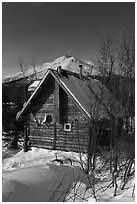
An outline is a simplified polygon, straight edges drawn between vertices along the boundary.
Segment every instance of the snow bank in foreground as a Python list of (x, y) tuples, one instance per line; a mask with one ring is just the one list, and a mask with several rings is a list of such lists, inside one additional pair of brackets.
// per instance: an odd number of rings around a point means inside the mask
[[(88, 187), (87, 179), (87, 175), (82, 171), (80, 164), (81, 159), (84, 161), (87, 157), (84, 155), (80, 155), (73, 152), (53, 151), (37, 148), (32, 148), (32, 150), (27, 152), (20, 151), (12, 157), (3, 160), (3, 185), (2, 189), (3, 197), (3, 202), (34, 202), (61, 201), (84, 201), (95, 202), (93, 195), (92, 189)], [(102, 201), (113, 201), (117, 202), (122, 201), (135, 201), (131, 196), (133, 190), (134, 180), (129, 185), (127, 190), (120, 192), (116, 198), (113, 197), (113, 189), (109, 189), (102, 194)], [(103, 181), (101, 181), (100, 186), (101, 186)], [(101, 196), (100, 191), (98, 196)]]
[[(80, 160), (82, 159), (84, 163), (84, 161), (86, 157), (86, 155), (81, 155), (81, 159), (78, 153), (70, 152), (66, 152), (54, 150), (50, 150), (38, 148), (34, 148), (34, 147), (30, 150), (32, 151), (25, 152), (22, 150), (13, 156), (13, 157), (5, 159), (3, 162), (3, 170), (7, 170), (8, 171), (13, 170), (24, 167), (24, 168), (37, 165), (45, 165), (56, 159), (56, 158), (62, 160), (64, 164), (75, 164), (76, 166), (80, 166)], [(58, 162), (57, 164), (59, 164)]]
[[(32, 150), (25, 153), (21, 151), (12, 157), (8, 158), (3, 161), (3, 201), (7, 201), (12, 202), (12, 201), (25, 202), (32, 202), (56, 201), (65, 201), (67, 193), (75, 181), (76, 183), (79, 178), (84, 178), (83, 171), (80, 169), (79, 164), (75, 167), (69, 162), (68, 158), (71, 159), (78, 158), (78, 154), (70, 152), (51, 151), (49, 150), (36, 148), (32, 148)], [(62, 164), (59, 162), (55, 161), (56, 157), (62, 160), (64, 164)]]
[(15, 155), (11, 158), (8, 158), (3, 161), (3, 170), (14, 170), (18, 168), (33, 166), (37, 164), (37, 165), (41, 163), (45, 158), (45, 160), (47, 163), (52, 155), (52, 157), (54, 156), (53, 152), (51, 152), (48, 150), (40, 149), (36, 148), (32, 148), (32, 150), (27, 152), (25, 152), (22, 150)]

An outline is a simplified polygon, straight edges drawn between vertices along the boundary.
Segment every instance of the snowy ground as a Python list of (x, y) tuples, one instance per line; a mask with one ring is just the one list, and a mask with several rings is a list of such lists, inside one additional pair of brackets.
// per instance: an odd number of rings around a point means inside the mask
[[(31, 202), (62, 201), (84, 201), (95, 202), (91, 188), (88, 185), (87, 175), (83, 171), (81, 168), (79, 154), (72, 152), (51, 151), (45, 149), (33, 148), (28, 152), (24, 153), (22, 150), (13, 156), (3, 159), (3, 168), (2, 177), (3, 175), (2, 184), (2, 196), (3, 202)], [(113, 194), (113, 189), (109, 188), (105, 191), (99, 191), (97, 195), (98, 195), (99, 201), (107, 201), (120, 202), (125, 201), (127, 202), (136, 200), (132, 196), (134, 181), (133, 179), (127, 186), (124, 191), (118, 191), (118, 194), (114, 199)], [(106, 181), (103, 179), (98, 183), (98, 187), (104, 185)], [(85, 156), (83, 154), (82, 159), (84, 160)], [(63, 162), (61, 163), (59, 162), (59, 158)], [(57, 157), (58, 161), (55, 161)]]

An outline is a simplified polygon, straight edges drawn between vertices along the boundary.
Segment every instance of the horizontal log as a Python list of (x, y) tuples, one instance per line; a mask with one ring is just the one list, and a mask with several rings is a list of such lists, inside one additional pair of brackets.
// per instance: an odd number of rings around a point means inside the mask
[(46, 145), (52, 146), (53, 144), (53, 142), (45, 142), (32, 140), (31, 142), (30, 140), (31, 144), (32, 144), (44, 146), (48, 146)]
[(84, 134), (88, 133), (89, 130), (87, 128), (87, 130), (83, 128), (84, 129), (80, 128), (77, 127), (77, 128), (72, 127), (72, 131), (69, 132), (72, 133), (70, 132), (76, 133), (80, 133)]
[(57, 137), (56, 135), (57, 140), (61, 140), (61, 139), (65, 141), (65, 140), (68, 141), (66, 140), (80, 141), (87, 141), (88, 139), (88, 137), (84, 138), (86, 137), (75, 137), (71, 135), (66, 137), (64, 136), (57, 135)]
[(87, 147), (82, 146), (84, 147), (70, 146), (57, 146), (56, 144), (56, 149), (69, 150), (71, 150), (81, 152), (84, 150), (87, 150)]
[(56, 143), (61, 143), (74, 144), (74, 143), (81, 144), (87, 144), (88, 143), (88, 139), (87, 141), (81, 140), (83, 141), (75, 140), (76, 139), (72, 140), (74, 139), (70, 140), (66, 139), (66, 142), (65, 140), (60, 138), (59, 140), (56, 140)]
[(30, 131), (35, 132), (33, 131), (40, 133), (40, 132), (43, 133), (47, 133), (45, 132), (49, 133), (54, 132), (54, 128), (49, 128), (43, 129), (45, 128), (37, 129), (39, 128), (34, 128), (32, 129), (31, 127)]
[(56, 149), (59, 150), (66, 151), (70, 151), (79, 152), (77, 153), (81, 152), (86, 153), (87, 151), (87, 149), (85, 148), (81, 148), (81, 149), (74, 147), (57, 147), (56, 145)]
[(37, 138), (41, 139), (41, 138), (45, 139), (48, 138), (46, 139), (52, 138), (55, 136), (53, 135), (45, 135), (47, 136), (39, 135), (32, 135), (34, 136), (30, 135), (29, 138)]
[(35, 136), (33, 135), (34, 136), (30, 135), (29, 138), (34, 139), (32, 138), (36, 139), (45, 140), (51, 139), (52, 141), (54, 137), (54, 135), (47, 135), (43, 137), (44, 136), (36, 135)]
[(32, 133), (28, 136), (30, 137), (34, 137), (45, 138), (53, 138), (53, 135), (55, 134), (44, 134), (40, 133), (42, 134)]
[(66, 143), (63, 141), (56, 141), (56, 144), (61, 146), (62, 145), (67, 146), (65, 145), (69, 146), (67, 145), (72, 146), (87, 146), (88, 143), (84, 142), (78, 142), (66, 141)]
[(68, 142), (66, 141), (79, 142), (87, 142), (88, 140), (88, 138), (85, 139), (85, 138), (80, 139), (82, 138), (70, 137), (56, 137), (56, 140), (58, 141), (62, 141), (66, 142), (64, 141)]
[(42, 138), (48, 137), (52, 137), (54, 134), (52, 132), (48, 133), (44, 133), (40, 132), (42, 133), (32, 132), (29, 134), (33, 136), (44, 137)]
[(54, 135), (53, 133), (46, 134), (42, 133), (31, 132), (30, 135), (30, 136), (34, 136), (34, 137), (36, 136), (41, 137), (45, 137), (43, 138), (47, 137), (50, 137)]
[(48, 138), (49, 136), (49, 138), (53, 137), (54, 134), (53, 133), (45, 134), (41, 133), (37, 133), (33, 132), (35, 133), (31, 132), (32, 133), (28, 136), (31, 137), (37, 137)]
[(30, 130), (33, 131), (39, 131), (37, 132), (42, 131), (47, 131), (47, 132), (55, 130), (54, 129), (54, 127), (52, 126), (49, 127), (45, 125), (41, 127), (40, 126), (34, 127), (36, 126), (30, 126)]
[(79, 150), (83, 149), (87, 149), (87, 145), (81, 146), (74, 145), (76, 146), (68, 145), (60, 145), (56, 144), (56, 147), (60, 148), (58, 147), (66, 149), (68, 148), (75, 149), (79, 149)]
[(89, 135), (85, 133), (86, 134), (80, 133), (79, 134), (75, 132), (68, 132), (70, 133), (63, 132), (59, 131), (61, 132), (56, 132), (56, 137), (59, 138), (57, 137), (71, 138), (82, 138), (80, 139), (84, 138), (82, 139), (86, 138), (89, 138)]
[(59, 142), (59, 140), (66, 141), (64, 140), (69, 141), (74, 141), (72, 142), (79, 141), (84, 142), (88, 141), (88, 138), (84, 138), (80, 139), (82, 138), (69, 137), (65, 138), (67, 137), (56, 137), (56, 138)]
[(31, 142), (30, 140), (31, 144), (35, 144), (44, 145), (52, 145), (54, 143), (51, 141), (47, 142), (39, 141), (31, 140)]
[(60, 138), (56, 140), (56, 143), (65, 143), (66, 142), (67, 144), (71, 143), (69, 144), (73, 143), (82, 144), (87, 144), (88, 142), (88, 140), (81, 140), (71, 139), (67, 139), (65, 140), (64, 138)]
[(76, 142), (74, 141), (79, 142), (87, 142), (88, 140), (88, 138), (78, 138), (66, 137), (68, 138), (64, 137), (56, 137), (56, 140), (59, 141), (65, 141), (63, 142), (67, 141), (65, 142), (70, 141)]
[(53, 140), (41, 140), (33, 139), (28, 140), (32, 143), (39, 144), (53, 144)]
[(54, 137), (54, 135), (45, 135), (47, 136), (39, 135), (30, 135), (29, 138), (33, 138), (47, 140), (45, 139), (49, 140), (47, 139), (53, 139)]
[(84, 145), (75, 143), (67, 144), (69, 143), (56, 143), (56, 147), (57, 146), (63, 147), (62, 146), (67, 147), (71, 147), (84, 148), (82, 147), (86, 148), (85, 147), (87, 148), (87, 144)]
[(84, 139), (88, 138), (88, 134), (84, 134), (80, 133), (78, 134), (74, 132), (68, 133), (58, 132), (57, 134), (56, 132), (56, 137), (59, 138), (59, 137), (70, 138), (83, 138)]

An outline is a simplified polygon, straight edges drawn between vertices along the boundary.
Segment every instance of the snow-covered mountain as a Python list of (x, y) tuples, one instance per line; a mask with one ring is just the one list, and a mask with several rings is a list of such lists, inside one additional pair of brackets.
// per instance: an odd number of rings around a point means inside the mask
[[(85, 62), (76, 58), (71, 56), (65, 55), (66, 56), (62, 56), (54, 60), (53, 62), (45, 63), (43, 65), (39, 65), (35, 67), (37, 76), (38, 79), (42, 78), (45, 73), (46, 73), (49, 68), (52, 69), (56, 70), (60, 65), (62, 69), (70, 71), (76, 73), (80, 73), (80, 66), (78, 65), (82, 65), (82, 74), (85, 75), (88, 73), (93, 74), (93, 75), (96, 74), (94, 67), (94, 64), (91, 62)], [(7, 83), (13, 81), (19, 80), (23, 78), (24, 78), (24, 76), (22, 72), (20, 72), (14, 75), (8, 76), (3, 79), (3, 83)], [(26, 70), (25, 73), (25, 77), (30, 77), (34, 75), (34, 67), (30, 65)]]

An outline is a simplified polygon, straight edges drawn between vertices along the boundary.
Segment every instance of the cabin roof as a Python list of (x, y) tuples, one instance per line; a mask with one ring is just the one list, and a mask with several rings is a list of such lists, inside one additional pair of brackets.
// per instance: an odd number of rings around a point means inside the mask
[(34, 91), (40, 82), (41, 81), (35, 81), (28, 87), (28, 91)]
[(92, 118), (100, 119), (105, 118), (111, 115), (118, 117), (123, 117), (124, 113), (124, 109), (120, 104), (119, 102), (114, 99), (112, 95), (104, 85), (98, 80), (93, 79), (91, 78), (87, 80), (87, 79), (80, 77), (77, 75), (73, 73), (69, 72), (67, 72), (67, 70), (65, 75), (60, 75), (57, 70), (48, 69), (48, 70), (38, 85), (33, 93), (25, 104), (24, 104), (22, 109), (18, 112), (17, 117), (16, 115), (17, 120), (24, 114), (29, 107), (33, 98), (36, 97), (36, 93), (40, 90), (40, 88), (44, 82), (45, 82), (47, 77), (51, 74), (60, 85), (71, 97), (77, 105), (89, 119)]

